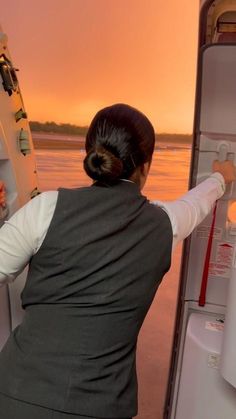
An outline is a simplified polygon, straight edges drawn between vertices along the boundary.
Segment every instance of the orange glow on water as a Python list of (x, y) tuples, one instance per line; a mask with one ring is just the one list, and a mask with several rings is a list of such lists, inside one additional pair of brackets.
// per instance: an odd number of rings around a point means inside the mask
[[(150, 171), (143, 193), (150, 200), (160, 200), (164, 201), (173, 200), (181, 196), (187, 190), (188, 182), (188, 174), (190, 158), (190, 148), (179, 148), (175, 149), (172, 144), (171, 149), (162, 149), (154, 152), (153, 159)], [(38, 166), (39, 187), (41, 191), (48, 190), (54, 190), (60, 187), (73, 188), (87, 186), (91, 185), (92, 180), (85, 173), (83, 167), (83, 160), (85, 156), (85, 150), (36, 150), (36, 154)]]

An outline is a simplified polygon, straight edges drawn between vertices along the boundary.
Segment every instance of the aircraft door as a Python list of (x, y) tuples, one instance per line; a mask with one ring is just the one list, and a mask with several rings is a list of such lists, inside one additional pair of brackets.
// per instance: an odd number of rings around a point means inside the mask
[[(199, 120), (199, 130), (195, 152), (196, 157), (195, 164), (195, 182), (199, 183), (210, 175), (213, 161), (217, 159), (222, 160), (226, 159), (233, 160), (236, 164), (236, 46), (214, 45), (203, 49), (202, 56), (201, 102)], [(228, 215), (236, 198), (236, 183), (228, 186), (224, 195), (217, 204), (215, 224), (206, 297), (206, 303), (225, 306), (227, 301), (228, 284), (233, 268), (234, 248), (236, 241), (236, 225), (229, 219)], [(201, 287), (203, 268), (212, 219), (211, 213), (194, 232), (191, 239), (189, 263), (189, 277), (187, 283), (185, 300), (198, 301)]]
[[(235, 356), (236, 332), (236, 182), (227, 187), (225, 194), (218, 202), (216, 207), (214, 231), (212, 228), (212, 240), (209, 263), (204, 267), (213, 219), (213, 211), (193, 233), (185, 248), (183, 255), (181, 295), (182, 305), (179, 313), (174, 351), (171, 376), (169, 386), (169, 391), (165, 412), (165, 419), (234, 419), (236, 410), (236, 365)], [(192, 165), (192, 187), (210, 175), (213, 161), (229, 159), (236, 163), (236, 45), (212, 44), (200, 50), (200, 67), (197, 97), (198, 107)], [(201, 293), (204, 268), (207, 272), (207, 288), (202, 300), (198, 301)]]

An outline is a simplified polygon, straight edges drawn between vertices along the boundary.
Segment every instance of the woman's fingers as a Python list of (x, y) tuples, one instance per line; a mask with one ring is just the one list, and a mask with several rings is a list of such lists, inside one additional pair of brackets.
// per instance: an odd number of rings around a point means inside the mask
[(226, 185), (227, 184), (232, 182), (236, 180), (236, 168), (233, 163), (232, 161), (226, 160), (221, 162), (217, 160), (216, 159), (213, 163), (212, 168), (213, 172), (217, 172), (221, 173), (225, 180)]

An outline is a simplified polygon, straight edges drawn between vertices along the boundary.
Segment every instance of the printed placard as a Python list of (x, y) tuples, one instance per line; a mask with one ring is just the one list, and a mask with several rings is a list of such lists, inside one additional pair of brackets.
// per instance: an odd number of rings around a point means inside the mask
[(235, 249), (233, 243), (221, 242), (217, 244), (215, 258), (210, 264), (209, 269), (209, 275), (216, 277), (229, 278), (230, 278), (231, 273), (231, 269), (233, 265), (234, 261), (234, 259)]
[[(209, 238), (209, 234), (210, 232), (211, 226), (200, 225), (196, 230), (196, 236), (199, 238)], [(213, 238), (216, 239), (220, 240), (222, 239), (223, 229), (218, 227), (215, 227), (214, 229)]]
[(206, 321), (205, 325), (205, 329), (215, 332), (223, 332), (224, 328), (224, 323), (211, 321)]
[(228, 243), (219, 243), (217, 247), (216, 258), (216, 262), (220, 264), (222, 264), (230, 268), (232, 266), (234, 251), (234, 247), (232, 244)]
[(212, 262), (209, 266), (209, 275), (211, 276), (225, 278), (229, 278), (231, 273), (231, 269), (226, 266), (219, 263), (217, 263)]

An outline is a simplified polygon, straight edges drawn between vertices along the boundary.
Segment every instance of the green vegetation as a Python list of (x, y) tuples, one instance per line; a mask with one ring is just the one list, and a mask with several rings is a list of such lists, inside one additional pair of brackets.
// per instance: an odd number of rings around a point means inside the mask
[[(56, 133), (70, 135), (85, 136), (87, 132), (88, 128), (87, 126), (77, 126), (72, 124), (62, 123), (58, 124), (54, 122), (47, 122), (43, 123), (36, 121), (30, 121), (30, 125), (31, 131), (36, 132)], [(192, 135), (188, 134), (175, 134), (161, 133), (156, 135), (156, 139), (157, 143), (181, 143), (190, 144), (192, 141)]]
[(161, 134), (156, 134), (156, 142), (167, 143), (191, 144), (193, 139), (192, 135), (190, 134), (175, 134), (163, 133), (159, 133)]
[(67, 123), (62, 123), (58, 124), (54, 122), (47, 122), (43, 123), (36, 121), (30, 121), (30, 127), (31, 131), (38, 132), (56, 133), (74, 135), (82, 136), (86, 135), (88, 128), (87, 126), (82, 127)]

